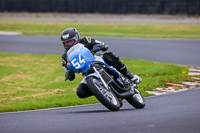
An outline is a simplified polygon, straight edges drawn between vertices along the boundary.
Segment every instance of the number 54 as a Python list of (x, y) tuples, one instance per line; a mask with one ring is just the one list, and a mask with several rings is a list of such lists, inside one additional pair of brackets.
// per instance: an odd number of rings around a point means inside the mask
[(85, 63), (85, 59), (81, 59), (81, 55), (79, 55), (78, 61), (77, 58), (74, 58), (71, 63), (72, 63), (73, 66), (77, 69), (79, 69), (80, 68), (82, 63)]

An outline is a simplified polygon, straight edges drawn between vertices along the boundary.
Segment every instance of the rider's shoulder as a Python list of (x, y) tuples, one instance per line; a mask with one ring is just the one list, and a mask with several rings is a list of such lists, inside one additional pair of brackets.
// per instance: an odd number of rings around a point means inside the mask
[(84, 37), (80, 38), (79, 42), (85, 44), (89, 44), (93, 42), (94, 38), (88, 37)]

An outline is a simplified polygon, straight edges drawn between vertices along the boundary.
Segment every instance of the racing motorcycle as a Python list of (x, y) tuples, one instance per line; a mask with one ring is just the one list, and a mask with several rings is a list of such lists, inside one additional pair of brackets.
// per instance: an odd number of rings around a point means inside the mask
[(91, 51), (85, 47), (84, 46), (84, 45), (79, 43), (69, 49), (67, 53), (67, 59), (68, 61), (67, 66), (70, 71), (77, 73), (82, 73), (82, 74), (85, 79), (88, 86), (88, 87), (94, 96), (106, 107), (111, 111), (115, 111), (119, 110), (122, 105), (122, 100), (124, 99), (128, 101), (133, 107), (138, 108), (144, 108), (145, 104), (145, 101), (141, 93), (139, 92), (137, 84), (125, 77), (113, 67), (108, 65), (100, 56), (94, 56), (94, 54), (99, 50), (93, 51)]

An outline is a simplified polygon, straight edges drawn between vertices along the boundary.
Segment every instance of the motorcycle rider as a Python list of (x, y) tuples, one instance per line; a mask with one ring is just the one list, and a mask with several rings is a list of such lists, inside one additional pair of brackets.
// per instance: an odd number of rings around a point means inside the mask
[[(90, 50), (96, 49), (100, 49), (103, 51), (104, 51), (108, 50), (108, 46), (103, 42), (98, 41), (93, 38), (87, 37), (80, 38), (79, 32), (74, 28), (67, 28), (69, 29), (65, 29), (61, 34), (61, 40), (63, 45), (65, 49), (65, 51), (62, 56), (62, 65), (66, 72), (65, 77), (66, 77), (65, 82), (67, 79), (71, 81), (75, 79), (75, 73), (67, 69), (67, 51), (72, 47), (78, 43), (80, 43)], [(102, 57), (107, 64), (114, 67), (115, 68), (126, 77), (135, 82), (135, 83), (139, 83), (141, 82), (141, 78), (139, 76), (135, 75), (132, 74), (128, 69), (121, 61), (119, 57), (117, 56), (112, 52), (105, 52)], [(85, 80), (86, 79), (83, 79), (77, 89), (77, 94), (79, 98), (85, 98), (91, 96), (92, 94), (89, 89)]]

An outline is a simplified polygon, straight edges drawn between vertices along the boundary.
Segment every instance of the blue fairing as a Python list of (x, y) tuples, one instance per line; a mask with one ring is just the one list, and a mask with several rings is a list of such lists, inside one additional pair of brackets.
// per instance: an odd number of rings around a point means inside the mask
[[(68, 64), (67, 66), (69, 70), (74, 71), (72, 72), (81, 73), (79, 72), (83, 73), (87, 72), (90, 68), (92, 63), (95, 62), (97, 62), (105, 65), (105, 67), (109, 68), (116, 76), (120, 76), (120, 74), (116, 69), (111, 66), (110, 66), (106, 63), (104, 61), (101, 57), (97, 56), (94, 56), (86, 47), (85, 48), (83, 44), (76, 44), (76, 45), (69, 49), (68, 53), (67, 51), (67, 56)], [(92, 76), (91, 74), (90, 76)], [(95, 76), (94, 74), (93, 76)]]
[(68, 58), (67, 60), (71, 63), (67, 65), (68, 69), (74, 72), (78, 73), (82, 72), (80, 73), (85, 73), (89, 68), (90, 70), (90, 67), (92, 63), (95, 59), (93, 54), (86, 48), (81, 44), (78, 44), (76, 45), (69, 50), (67, 54), (68, 54)]

